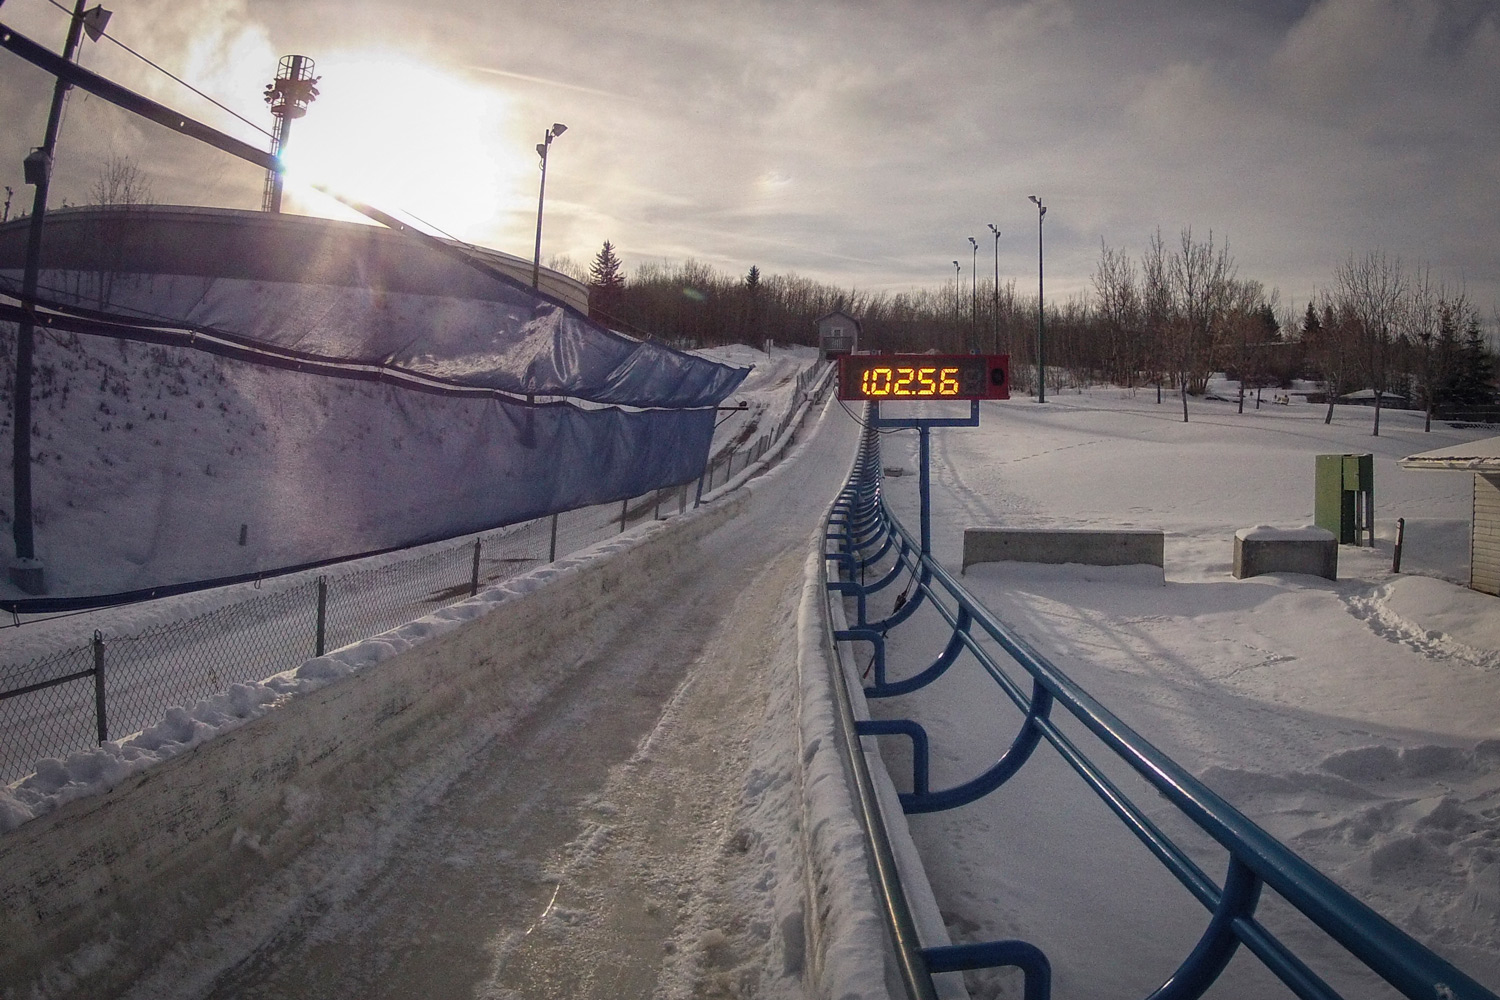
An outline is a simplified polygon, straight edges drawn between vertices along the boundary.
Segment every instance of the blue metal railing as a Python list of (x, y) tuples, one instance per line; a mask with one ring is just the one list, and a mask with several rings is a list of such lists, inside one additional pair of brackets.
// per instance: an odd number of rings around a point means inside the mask
[[(926, 532), (915, 538), (890, 512), (883, 499), (878, 434), (871, 420), (848, 483), (832, 507), (824, 535), (827, 594), (852, 599), (855, 620), (849, 628), (829, 631), (836, 655), (841, 643), (867, 643), (873, 647), (866, 698), (882, 698), (915, 690), (937, 678), (967, 650), (1025, 717), (1008, 749), (982, 774), (953, 788), (929, 788), (927, 733), (912, 720), (854, 720), (842, 668), (834, 680), (851, 748), (865, 735), (899, 735), (912, 740), (913, 790), (899, 795), (905, 813), (944, 810), (972, 802), (996, 789), (1019, 770), (1045, 741), (1212, 916), (1196, 945), (1151, 999), (1198, 998), (1213, 984), (1242, 945), (1303, 1000), (1337, 1000), (1341, 996), (1255, 916), (1262, 888), (1271, 888), (1333, 939), (1350, 955), (1411, 1000), (1497, 1000), (1496, 995), (1378, 915), (1262, 829), (1124, 723), (985, 608), (929, 555)], [(1008, 965), (1024, 970), (1026, 1000), (1041, 1000), (1050, 994), (1048, 959), (1030, 943), (1008, 941), (925, 949), (918, 945), (894, 866), (878, 863), (889, 851), (878, 806), (861, 801), (866, 825), (875, 849), (887, 912), (911, 997), (933, 997), (932, 973)], [(1156, 793), (1229, 854), (1223, 884), (1212, 879), (1057, 723), (1059, 708), (1083, 725), (1114, 758), (1127, 764)], [(952, 638), (932, 664), (897, 682), (886, 676), (885, 634), (921, 607), (930, 607), (952, 627)], [(870, 622), (866, 597), (905, 576), (916, 590), (888, 618)], [(982, 641), (990, 639), (1023, 672), (1017, 680)], [(863, 754), (850, 752), (862, 801), (866, 793)], [(893, 551), (895, 565), (872, 581), (864, 579)]]

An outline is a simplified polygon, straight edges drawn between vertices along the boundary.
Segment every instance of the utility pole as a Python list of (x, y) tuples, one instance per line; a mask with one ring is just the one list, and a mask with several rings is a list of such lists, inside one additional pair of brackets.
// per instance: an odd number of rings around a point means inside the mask
[(548, 154), (550, 146), (554, 139), (566, 131), (567, 126), (561, 123), (554, 123), (545, 133), (544, 141), (536, 145), (536, 151), (540, 158), (540, 168), (541, 174), (539, 190), (534, 257), (532, 273), (532, 284), (534, 289), (539, 289), (539, 278), (542, 235), (543, 212)]
[(977, 251), (978, 243), (971, 235), (968, 239), (972, 247), (971, 260), (971, 315), (969, 345), (970, 352), (978, 353), (977, 334)]
[(1038, 206), (1038, 338), (1037, 349), (1039, 380), (1038, 385), (1038, 403), (1045, 403), (1045, 347), (1044, 324), (1043, 279), (1043, 240), (1042, 223), (1047, 210), (1040, 199), (1033, 194), (1028, 198)]
[[(35, 298), (38, 286), (44, 222), (52, 169), (65, 98), (70, 86), (59, 76), (54, 87), (43, 144), (27, 155), (24, 161), (24, 181), (36, 188), (30, 220), (21, 296), (22, 318), (18, 326), (13, 421), (13, 473), (14, 501), (13, 534), (15, 558), (9, 569), (9, 581), (27, 594), (45, 594), (44, 569), (35, 554), (31, 464), (33, 362), (35, 338)], [(72, 61), (84, 31), (95, 41), (102, 36), (111, 12), (99, 7), (84, 11), (84, 0), (76, 0), (63, 50), (63, 61)]]
[(994, 235), (994, 285), (992, 289), (992, 352), (999, 354), (1000, 348), (998, 330), (998, 308), (999, 304), (998, 283), (998, 242), (1002, 232), (992, 223), (987, 226)]

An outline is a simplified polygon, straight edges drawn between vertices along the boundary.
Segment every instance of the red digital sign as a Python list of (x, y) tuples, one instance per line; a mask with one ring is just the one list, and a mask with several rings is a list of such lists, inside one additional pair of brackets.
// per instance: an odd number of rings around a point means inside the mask
[(1009, 398), (1009, 355), (948, 355), (908, 354), (904, 355), (844, 355), (839, 360), (839, 379), (838, 398), (846, 400), (980, 400)]

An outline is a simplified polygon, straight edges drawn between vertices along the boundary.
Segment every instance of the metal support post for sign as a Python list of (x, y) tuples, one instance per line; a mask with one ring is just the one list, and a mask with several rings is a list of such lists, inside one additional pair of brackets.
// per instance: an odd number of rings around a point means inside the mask
[(931, 542), (930, 454), (930, 442), (929, 427), (924, 424), (919, 427), (919, 457), (921, 473), (919, 483), (920, 507), (920, 537), (921, 551), (924, 556), (932, 553)]
[(107, 724), (104, 667), (104, 645), (101, 631), (95, 630), (93, 638), (94, 677), (96, 706), (96, 722), (98, 742), (102, 744), (107, 741), (108, 728)]
[(920, 547), (923, 555), (931, 555), (930, 450), (929, 430), (934, 427), (977, 427), (979, 423), (979, 401), (972, 398), (969, 418), (884, 418), (880, 416), (880, 402), (872, 402), (872, 426), (892, 428), (916, 428), (919, 434)]
[(326, 577), (320, 576), (317, 581), (317, 616), (316, 623), (315, 656), (321, 656), (325, 654), (326, 638), (326, 616), (327, 582)]
[(476, 539), (474, 545), (471, 580), (471, 597), (477, 594), (479, 582), (479, 570), (481, 554), (481, 543), (480, 539)]
[(558, 520), (559, 515), (555, 512), (551, 517), (550, 537), (548, 563), (554, 562), (556, 558), (557, 542)]

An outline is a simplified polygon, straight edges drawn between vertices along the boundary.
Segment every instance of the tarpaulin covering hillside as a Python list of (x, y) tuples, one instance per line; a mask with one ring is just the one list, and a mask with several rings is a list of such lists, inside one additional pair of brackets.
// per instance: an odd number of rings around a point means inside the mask
[[(525, 395), (552, 395), (617, 405), (676, 408), (716, 405), (736, 388), (745, 372), (606, 330), (578, 312), (491, 267), (482, 251), (473, 251), (473, 266), (389, 229), (305, 217), (156, 206), (124, 210), (97, 209), (55, 213), (48, 225), (37, 296), (43, 301), (176, 326), (213, 330), (245, 343), (322, 361), (379, 366), (463, 387), (487, 388)], [(0, 291), (20, 291), (25, 226), (0, 227)]]
[[(426, 542), (695, 481), (706, 464), (718, 404), (748, 372), (605, 331), (568, 306), (529, 288), (434, 257), (421, 244), (357, 243), (397, 235), (353, 226), (355, 242), (301, 256), (308, 280), (292, 280), (284, 258), (257, 254), (248, 263), (208, 241), (194, 257), (177, 231), (120, 266), (153, 265), (159, 272), (108, 269), (98, 251), (41, 271), (42, 321), (36, 339), (32, 473), (37, 555), (47, 570), (47, 599), (78, 601), (254, 574)], [(0, 250), (0, 345), (7, 370), (14, 366), (19, 272)], [(9, 468), (11, 434), (0, 439), (0, 457)]]

